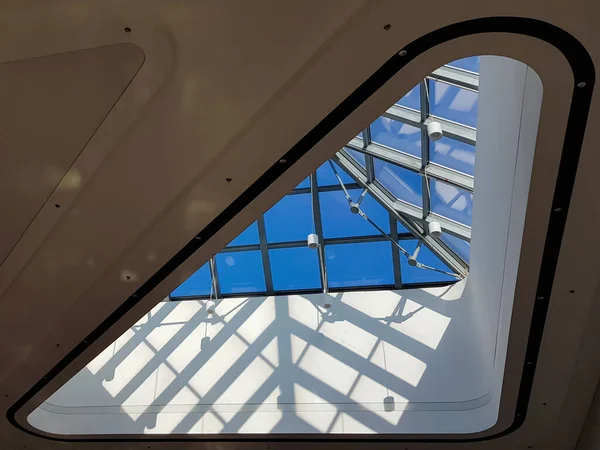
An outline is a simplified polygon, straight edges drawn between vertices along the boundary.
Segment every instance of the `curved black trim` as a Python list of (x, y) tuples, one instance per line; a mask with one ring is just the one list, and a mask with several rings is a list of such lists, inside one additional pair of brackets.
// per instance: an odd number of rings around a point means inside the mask
[[(206, 441), (239, 442), (309, 442), (329, 440), (333, 442), (472, 442), (492, 439), (512, 433), (524, 423), (526, 415), (555, 272), (582, 145), (595, 79), (595, 68), (591, 58), (581, 43), (570, 34), (552, 24), (532, 19), (505, 17), (491, 17), (471, 20), (450, 25), (422, 36), (405, 47), (406, 55), (394, 54), (389, 60), (284, 155), (285, 164), (277, 162), (272, 166), (213, 221), (161, 268), (26, 393), (7, 412), (7, 419), (16, 427), (29, 434), (47, 439), (64, 442)], [(185, 438), (148, 437), (147, 439), (135, 438), (62, 439), (35, 433), (19, 424), (15, 418), (16, 412), (116, 322), (255, 198), (345, 119), (366, 100), (402, 69), (412, 59), (439, 44), (464, 36), (489, 32), (500, 32), (527, 35), (547, 42), (563, 53), (572, 68), (575, 83), (554, 195), (550, 220), (545, 243), (527, 348), (514, 422), (509, 428), (495, 435), (467, 439), (417, 439), (396, 439), (379, 437), (359, 438), (348, 435), (344, 438), (332, 438), (319, 435), (308, 437), (279, 436), (272, 438), (266, 436), (259, 438), (225, 437), (211, 438), (190, 436)], [(584, 81), (584, 87), (576, 87)]]

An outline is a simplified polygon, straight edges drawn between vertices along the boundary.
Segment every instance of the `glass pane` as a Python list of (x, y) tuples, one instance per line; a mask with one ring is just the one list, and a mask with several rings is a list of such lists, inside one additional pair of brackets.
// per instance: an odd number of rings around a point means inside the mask
[(420, 87), (421, 86), (417, 85), (395, 104), (399, 105), (416, 110), (420, 110)]
[(457, 60), (447, 64), (449, 66), (461, 69), (470, 71), (475, 73), (479, 73), (480, 56), (473, 56)]
[(472, 217), (472, 212), (473, 194), (467, 191), (437, 180), (432, 179), (430, 184), (431, 188), (431, 210), (435, 213), (471, 227)]
[[(356, 236), (380, 235), (379, 231), (363, 218), (360, 215), (350, 212), (350, 208), (343, 191), (332, 191), (330, 192), (320, 192), (319, 195), (323, 228), (323, 233), (325, 238), (332, 238)], [(369, 195), (367, 194), (361, 204), (361, 208), (369, 218), (382, 228), (389, 233), (389, 216), (387, 211)], [(353, 201), (357, 201), (362, 191), (359, 189), (348, 190), (348, 192)]]
[(298, 186), (297, 185), (295, 189), (310, 188), (310, 177), (306, 177)]
[(443, 233), (441, 237), (442, 241), (447, 245), (466, 262), (470, 264), (470, 243), (464, 240), (454, 236), (447, 233)]
[(234, 246), (245, 245), (259, 244), (259, 239), (257, 223), (255, 222), (228, 244), (228, 247)]
[(285, 291), (311, 289), (321, 289), (319, 261), (318, 263), (318, 252), (305, 246), (299, 247), (269, 250), (271, 268), (274, 291)]
[(398, 150), (419, 157), (421, 156), (421, 133), (420, 129), (385, 117), (379, 117), (376, 121), (371, 124), (371, 129), (372, 141), (390, 148)]
[(432, 162), (470, 175), (474, 175), (475, 156), (475, 146), (463, 143), (459, 141), (448, 138), (443, 138), (438, 141), (430, 142), (430, 158)]
[(393, 268), (391, 254), (391, 242), (378, 242), (326, 245), (325, 249), (327, 273), (330, 288), (372, 286), (393, 284)]
[(422, 181), (420, 175), (415, 172), (409, 170), (387, 162), (374, 158), (375, 178), (397, 198), (418, 206), (422, 206)]
[(202, 296), (210, 296), (211, 292), (211, 279), (209, 263), (208, 262), (204, 265), (187, 279), (170, 294), (171, 298), (191, 297)]
[(366, 158), (364, 154), (353, 149), (345, 147), (344, 150), (356, 161), (364, 168), (366, 168)]
[(397, 222), (397, 230), (398, 234), (410, 234), (410, 233), (406, 227), (399, 222)]
[[(316, 170), (318, 187), (319, 186), (339, 185), (339, 182), (336, 177), (334, 172), (331, 167), (328, 161), (327, 161)], [(333, 162), (338, 174), (342, 180), (344, 184), (354, 183), (354, 181), (337, 163)]]
[(224, 252), (216, 255), (217, 272), (221, 291), (222, 294), (251, 293), (258, 293), (266, 291), (264, 274), (261, 255), (260, 251), (237, 252)]
[(430, 113), (435, 116), (473, 127), (476, 127), (478, 98), (477, 93), (441, 82), (433, 80), (429, 80), (430, 100)]
[(264, 214), (267, 242), (286, 242), (300, 240), (306, 240), (308, 234), (312, 233), (314, 228), (312, 218), (312, 202), (310, 193), (296, 194), (286, 196)]
[[(452, 281), (457, 281), (454, 277), (437, 272), (408, 265), (408, 259), (403, 255), (401, 255), (401, 274), (403, 283), (418, 283)], [(424, 245), (422, 245), (416, 260), (421, 263), (435, 268), (441, 270), (452, 272), (447, 266)], [(400, 242), (400, 245), (411, 254), (413, 254), (417, 245), (418, 240), (406, 240)]]

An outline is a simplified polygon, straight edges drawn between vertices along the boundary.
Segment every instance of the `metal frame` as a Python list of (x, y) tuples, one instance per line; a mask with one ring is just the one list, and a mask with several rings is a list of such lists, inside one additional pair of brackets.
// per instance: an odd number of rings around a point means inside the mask
[(357, 166), (352, 157), (342, 150), (334, 156), (334, 159), (344, 170), (351, 177), (359, 184), (361, 188), (367, 188), (370, 194), (392, 213), (397, 213), (423, 222), (436, 221), (441, 223), (443, 229), (447, 232), (467, 241), (470, 241), (471, 235), (471, 231), (470, 227), (434, 213), (430, 213), (424, 217), (422, 208), (418, 206), (397, 199), (382, 185), (376, 179), (374, 183), (368, 183), (367, 178)]
[[(474, 177), (430, 162), (430, 144), (426, 128), (430, 121), (435, 120), (441, 124), (445, 136), (475, 146), (476, 132), (474, 128), (431, 115), (429, 108), (429, 80), (435, 80), (477, 92), (479, 85), (479, 75), (453, 67), (444, 66), (420, 82), (420, 110), (416, 111), (396, 104), (386, 110), (381, 116), (417, 127), (421, 130), (421, 156), (417, 157), (385, 146), (372, 141), (370, 125), (364, 129), (361, 137), (354, 138), (345, 146), (365, 155), (365, 167), (361, 166), (349, 153), (342, 149), (332, 158), (355, 182), (344, 185), (346, 189), (365, 189), (389, 214), (390, 234), (386, 236), (377, 234), (330, 239), (325, 239), (323, 233), (319, 193), (343, 190), (341, 185), (318, 186), (316, 171), (310, 175), (310, 187), (294, 189), (287, 195), (310, 194), (314, 227), (313, 231), (319, 238), (318, 256), (321, 284), (321, 289), (310, 289), (291, 292), (274, 290), (269, 254), (269, 250), (276, 249), (305, 247), (307, 241), (267, 242), (265, 221), (262, 215), (257, 221), (259, 240), (258, 244), (225, 247), (222, 252), (260, 251), (265, 279), (266, 292), (253, 292), (245, 295), (265, 295), (301, 293), (330, 292), (325, 261), (325, 246), (329, 245), (387, 241), (418, 240), (423, 243), (453, 271), (462, 276), (468, 275), (468, 264), (441, 240), (427, 235), (427, 222), (436, 221), (440, 223), (444, 231), (470, 242), (471, 231), (469, 227), (430, 211), (430, 182), (434, 179), (473, 193)], [(419, 207), (395, 198), (377, 179), (374, 168), (374, 158), (394, 164), (419, 174), (422, 178), (423, 207)], [(391, 245), (394, 285), (354, 287), (350, 290), (398, 289), (441, 285), (438, 283), (406, 284), (402, 279), (400, 253), (396, 245)], [(211, 257), (210, 264), (211, 281), (215, 298), (239, 297), (244, 294), (221, 295), (216, 260)], [(397, 233), (397, 223), (401, 223), (410, 233)], [(177, 297), (177, 299), (207, 298), (207, 296)], [(349, 289), (334, 289), (335, 293)]]
[(325, 260), (324, 247), (325, 245), (323, 232), (321, 216), (319, 192), (316, 172), (313, 172), (310, 177), (312, 208), (314, 230), (318, 237), (319, 244), (317, 250), (320, 269), (321, 285), (324, 293), (328, 293), (329, 291)]
[[(399, 205), (400, 201), (393, 201), (388, 193), (376, 183), (371, 184), (367, 182), (366, 178), (348, 158), (352, 158), (342, 151), (335, 155), (336, 162), (359, 184), (368, 191), (371, 196), (379, 203), (389, 211), (393, 218), (399, 222), (411, 232), (413, 238), (423, 240), (427, 247), (443, 261), (453, 270), (457, 273), (466, 276), (468, 272), (468, 264), (464, 261), (448, 247), (440, 241), (427, 234), (426, 231), (425, 222), (432, 219), (422, 220), (421, 208), (401, 202), (405, 207), (403, 211)], [(446, 230), (452, 225), (452, 221), (435, 215), (435, 221), (450, 222), (442, 225)]]

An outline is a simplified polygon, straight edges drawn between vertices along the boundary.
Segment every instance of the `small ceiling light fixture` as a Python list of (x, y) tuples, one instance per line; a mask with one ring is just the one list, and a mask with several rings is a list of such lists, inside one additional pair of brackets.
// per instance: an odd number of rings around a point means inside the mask
[(429, 235), (433, 236), (433, 237), (437, 238), (441, 237), (442, 233), (441, 224), (438, 222), (433, 221), (428, 223), (428, 229)]
[(208, 300), (206, 303), (206, 308), (207, 314), (214, 314), (216, 307), (216, 302), (213, 300)]
[(317, 249), (319, 246), (319, 239), (317, 234), (309, 234), (307, 238), (307, 242), (308, 248), (313, 249)]
[(427, 130), (428, 136), (431, 141), (436, 141), (440, 140), (443, 136), (442, 126), (439, 122), (431, 121), (427, 126)]

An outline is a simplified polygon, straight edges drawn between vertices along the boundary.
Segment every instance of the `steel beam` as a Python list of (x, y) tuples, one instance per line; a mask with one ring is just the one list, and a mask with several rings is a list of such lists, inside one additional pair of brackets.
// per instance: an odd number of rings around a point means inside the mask
[[(424, 123), (429, 115), (429, 81), (426, 79), (420, 83), (420, 105), (421, 121)], [(426, 169), (429, 164), (430, 157), (429, 153), (430, 149), (430, 143), (427, 129), (421, 129), (421, 165), (420, 170), (425, 173)], [(430, 212), (430, 187), (429, 178), (426, 176), (422, 176), (422, 215), (423, 219), (427, 217)]]
[(479, 87), (479, 75), (468, 71), (448, 66), (444, 66), (438, 69), (437, 69), (429, 76), (426, 78), (432, 79), (473, 91), (478, 91)]
[(473, 177), (433, 163), (429, 163), (425, 169), (422, 165), (421, 158), (386, 147), (380, 144), (372, 143), (365, 147), (362, 144), (362, 140), (358, 139), (354, 139), (345, 146), (365, 154), (391, 163), (421, 174), (430, 178), (436, 179), (471, 192), (473, 191), (474, 181)]
[(264, 221), (264, 216), (261, 215), (257, 221), (257, 225), (259, 238), (259, 245), (261, 253), (265, 282), (266, 291), (267, 295), (273, 295), (274, 293), (272, 275), (269, 255), (268, 250), (266, 234), (266, 229)]
[[(396, 245), (391, 245), (392, 254), (392, 258), (394, 278), (394, 285), (395, 289), (402, 289), (402, 280), (400, 258), (400, 253)], [(391, 214), (389, 215), (390, 229), (390, 235), (395, 242), (399, 243), (399, 238), (397, 230), (397, 222)]]
[(216, 260), (214, 257), (209, 260), (209, 267), (211, 275), (211, 281), (215, 299), (220, 299), (222, 298), (216, 262)]
[[(322, 186), (318, 187), (319, 192), (341, 191), (342, 189), (338, 184), (334, 184), (336, 185)], [(298, 188), (291, 191), (286, 195), (307, 194), (311, 194), (311, 188), (309, 187), (307, 188)], [(356, 183), (349, 183), (345, 185), (348, 190), (355, 189), (360, 189), (360, 186)]]
[(318, 236), (319, 244), (317, 251), (319, 260), (321, 280), (323, 291), (326, 295), (329, 291), (326, 266), (325, 262), (324, 241), (321, 217), (320, 208), (320, 202), (316, 171), (310, 175), (310, 179), (312, 195), (312, 207), (315, 232)]

